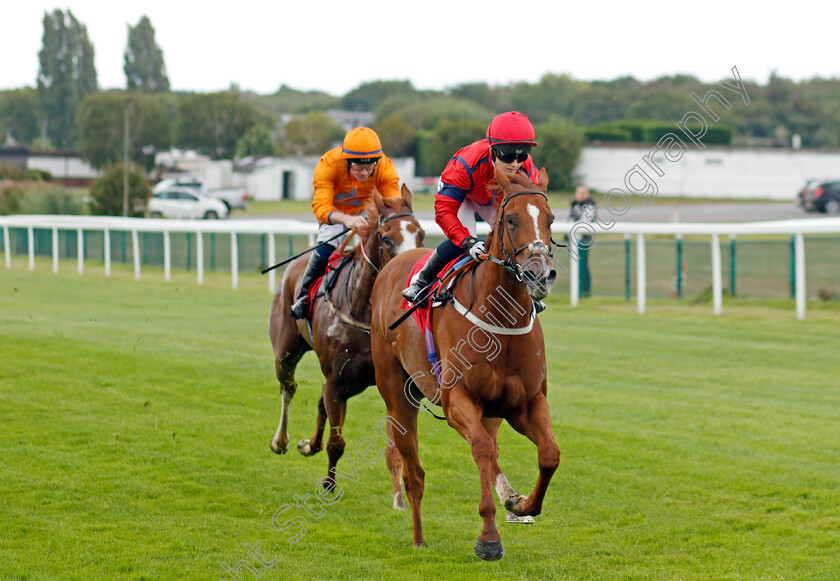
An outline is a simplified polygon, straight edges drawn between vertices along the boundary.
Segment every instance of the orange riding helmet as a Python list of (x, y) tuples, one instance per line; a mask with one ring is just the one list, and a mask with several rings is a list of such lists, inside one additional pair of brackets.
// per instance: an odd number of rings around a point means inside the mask
[(348, 162), (363, 163), (373, 163), (379, 160), (383, 155), (381, 142), (375, 131), (367, 127), (358, 127), (349, 131), (346, 135), (343, 142), (342, 149), (343, 156)]

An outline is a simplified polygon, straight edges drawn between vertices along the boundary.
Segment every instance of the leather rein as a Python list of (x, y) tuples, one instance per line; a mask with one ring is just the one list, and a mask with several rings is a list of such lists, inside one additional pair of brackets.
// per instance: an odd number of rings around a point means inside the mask
[[(383, 241), (381, 230), (382, 226), (393, 219), (404, 218), (414, 218), (413, 213), (408, 213), (403, 213), (395, 214), (383, 219), (380, 215), (376, 232), (378, 238), (379, 266), (375, 265), (367, 255), (364, 248), (365, 244), (360, 244), (359, 247), (363, 258), (374, 270), (377, 275), (386, 261), (384, 260)], [(330, 298), (329, 292), (325, 292), (324, 299), (329, 309), (338, 317), (341, 322), (354, 327), (366, 334), (370, 333), (370, 325), (359, 321), (355, 319), (352, 313), (348, 314), (340, 310), (338, 306), (334, 304)], [(344, 285), (348, 284), (349, 276), (345, 281)]]

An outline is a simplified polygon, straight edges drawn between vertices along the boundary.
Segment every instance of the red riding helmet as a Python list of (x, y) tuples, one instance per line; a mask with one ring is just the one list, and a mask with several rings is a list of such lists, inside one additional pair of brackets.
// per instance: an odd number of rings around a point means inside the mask
[(486, 136), (491, 145), (510, 144), (508, 143), (524, 144), (535, 146), (537, 145), (534, 128), (528, 118), (524, 114), (514, 111), (498, 114), (491, 122), (488, 127)]

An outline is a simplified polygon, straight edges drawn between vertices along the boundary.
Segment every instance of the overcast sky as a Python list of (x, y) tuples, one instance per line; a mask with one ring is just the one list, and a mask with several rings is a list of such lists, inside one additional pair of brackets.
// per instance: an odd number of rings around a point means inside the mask
[(442, 89), (471, 81), (503, 86), (517, 81), (536, 82), (546, 73), (567, 74), (579, 80), (612, 79), (629, 74), (644, 82), (663, 75), (691, 74), (708, 84), (730, 76), (735, 65), (744, 79), (765, 83), (771, 72), (796, 80), (840, 76), (837, 23), (840, 5), (808, 0), (785, 4), (706, 0), (690, 2), (520, 0), (512, 1), (419, 0), (411, 3), (398, 0), (327, 0), (208, 2), (146, 0), (132, 3), (104, 3), (100, 0), (67, 0), (62, 4), (30, 0), (6, 5), (3, 30), (0, 34), (0, 90), (36, 85), (45, 12), (69, 9), (86, 28), (94, 48), (100, 89), (124, 88), (123, 58), (129, 25), (135, 26), (144, 14), (152, 21), (173, 90), (210, 92), (229, 88), (233, 82), (243, 89), (269, 95), (284, 84), (299, 90), (323, 90), (338, 97), (366, 81), (409, 79), (417, 89)]

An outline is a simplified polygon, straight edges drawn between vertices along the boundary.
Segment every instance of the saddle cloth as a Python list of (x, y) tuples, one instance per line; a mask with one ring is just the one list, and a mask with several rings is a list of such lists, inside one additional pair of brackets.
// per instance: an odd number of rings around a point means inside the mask
[[(441, 370), (438, 364), (439, 360), (434, 341), (434, 337), (431, 326), (431, 309), (444, 303), (435, 299), (440, 287), (441, 281), (451, 269), (457, 268), (466, 261), (472, 260), (470, 256), (466, 255), (457, 258), (447, 264), (441, 271), (434, 282), (430, 286), (432, 290), (423, 291), (425, 295), (430, 298), (412, 312), (412, 316), (424, 337), (427, 358), (438, 383), (440, 386), (440, 376)], [(419, 259), (412, 268), (406, 282), (405, 289), (409, 286), (429, 259), (432, 253), (428, 253)], [(400, 305), (403, 310), (408, 310), (413, 306), (407, 299), (403, 298)], [(448, 285), (452, 284), (454, 279), (449, 281)]]

